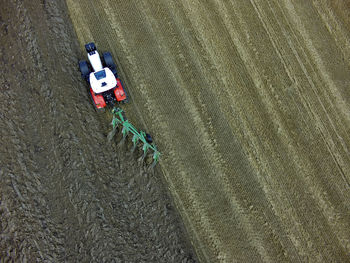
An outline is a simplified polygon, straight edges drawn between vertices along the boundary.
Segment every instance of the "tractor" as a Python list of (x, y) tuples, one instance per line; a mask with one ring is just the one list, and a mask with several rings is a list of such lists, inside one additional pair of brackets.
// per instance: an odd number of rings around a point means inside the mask
[(113, 118), (112, 123), (113, 129), (108, 135), (108, 139), (112, 140), (120, 126), (123, 138), (123, 142), (129, 134), (133, 134), (132, 141), (133, 145), (132, 152), (136, 149), (138, 145), (142, 143), (143, 155), (141, 159), (144, 160), (149, 151), (153, 152), (153, 163), (151, 167), (155, 166), (159, 159), (160, 153), (157, 149), (150, 134), (136, 129), (127, 119), (123, 110), (114, 105), (119, 102), (124, 103), (128, 102), (128, 97), (117, 74), (117, 69), (110, 52), (104, 52), (101, 59), (94, 43), (92, 42), (85, 45), (86, 50), (89, 62), (84, 60), (78, 62), (82, 78), (86, 80), (89, 84), (89, 91), (94, 105), (97, 110), (103, 110), (109, 105), (112, 109)]
[(89, 84), (89, 92), (91, 96), (94, 105), (96, 109), (104, 109), (108, 105), (113, 107), (118, 102), (124, 103), (128, 103), (128, 97), (117, 74), (116, 64), (114, 62), (112, 56), (110, 52), (104, 52), (102, 55), (102, 61), (94, 43), (92, 42), (85, 45), (86, 50), (89, 62), (85, 60), (79, 61), (79, 67), (81, 74), (82, 78), (86, 80)]

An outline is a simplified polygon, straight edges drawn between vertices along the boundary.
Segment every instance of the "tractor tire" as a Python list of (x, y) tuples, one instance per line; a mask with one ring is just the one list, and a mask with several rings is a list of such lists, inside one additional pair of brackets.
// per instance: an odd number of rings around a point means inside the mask
[(127, 94), (126, 97), (123, 101), (121, 101), (122, 104), (126, 104), (129, 103), (129, 99)]
[(106, 67), (110, 68), (114, 75), (117, 77), (117, 73), (116, 66), (113, 60), (112, 56), (110, 52), (104, 52), (103, 55), (103, 59), (106, 66)]
[(89, 81), (90, 70), (88, 65), (87, 61), (79, 61), (79, 67), (81, 74), (82, 78), (88, 81)]

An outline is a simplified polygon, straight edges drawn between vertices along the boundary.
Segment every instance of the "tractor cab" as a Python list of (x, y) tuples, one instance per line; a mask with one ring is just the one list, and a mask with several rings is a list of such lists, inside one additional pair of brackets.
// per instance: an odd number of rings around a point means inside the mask
[(90, 83), (90, 85), (92, 89), (95, 93), (101, 93), (109, 90), (114, 88), (117, 84), (117, 80), (112, 72), (109, 68), (106, 67), (96, 72), (91, 72), (89, 77)]

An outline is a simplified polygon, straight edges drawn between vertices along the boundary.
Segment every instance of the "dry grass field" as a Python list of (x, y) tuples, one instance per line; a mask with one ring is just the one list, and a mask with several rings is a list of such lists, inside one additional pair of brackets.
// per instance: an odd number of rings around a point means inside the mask
[(82, 50), (86, 42), (94, 41), (100, 50), (110, 50), (116, 59), (120, 74), (130, 95), (131, 102), (123, 107), (129, 119), (137, 126), (151, 132), (163, 154), (158, 168), (162, 171), (199, 257), (202, 262), (350, 262), (350, 34), (347, 7), (345, 3), (325, 0), (251, 0), (211, 1), (190, 0), (141, 1), (133, 0), (67, 0), (67, 4)]

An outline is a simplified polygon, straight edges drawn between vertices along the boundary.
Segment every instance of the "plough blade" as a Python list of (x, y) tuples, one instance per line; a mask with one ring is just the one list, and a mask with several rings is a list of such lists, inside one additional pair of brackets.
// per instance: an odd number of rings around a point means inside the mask
[(158, 151), (149, 134), (147, 134), (143, 131), (138, 131), (126, 118), (123, 111), (119, 108), (113, 108), (112, 112), (113, 116), (112, 124), (113, 128), (111, 132), (108, 135), (108, 140), (112, 140), (116, 133), (117, 133), (117, 129), (120, 124), (123, 128), (122, 129), (122, 139), (120, 143), (123, 143), (129, 133), (133, 133), (132, 141), (133, 145), (132, 152), (136, 149), (139, 142), (141, 141), (143, 144), (142, 148), (143, 152), (141, 159), (143, 163), (147, 155), (148, 151), (153, 151), (153, 162), (151, 166), (152, 168), (156, 165), (159, 160), (160, 152)]

